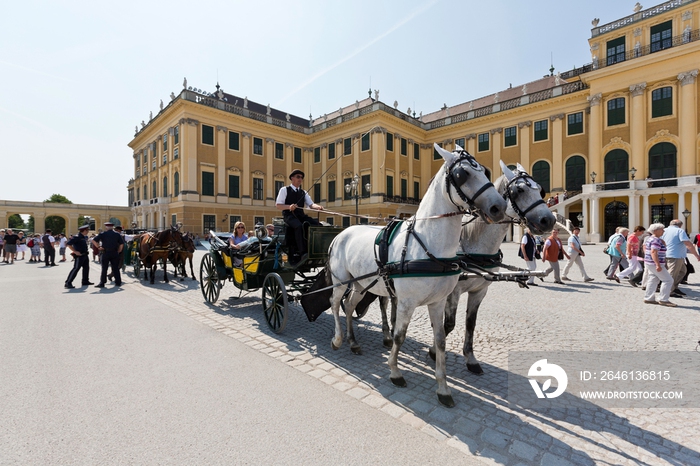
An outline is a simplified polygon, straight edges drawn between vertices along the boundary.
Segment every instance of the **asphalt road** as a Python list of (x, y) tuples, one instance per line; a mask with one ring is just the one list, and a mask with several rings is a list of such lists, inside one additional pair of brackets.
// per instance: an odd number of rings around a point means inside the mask
[[(62, 288), (71, 263), (51, 268), (19, 261), (14, 265), (0, 265), (0, 393), (0, 464), (42, 465), (53, 464), (352, 464), (470, 464), (477, 460), (360, 402), (161, 303), (138, 290), (140, 285), (127, 280), (121, 290), (110, 286), (101, 291), (91, 286), (69, 291)], [(91, 280), (97, 281), (97, 265), (92, 263)]]

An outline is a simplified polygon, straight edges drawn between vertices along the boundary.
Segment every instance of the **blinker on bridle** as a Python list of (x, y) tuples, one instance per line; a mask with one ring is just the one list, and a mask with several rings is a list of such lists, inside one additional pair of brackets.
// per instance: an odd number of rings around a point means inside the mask
[[(471, 154), (464, 150), (460, 150), (459, 155), (446, 170), (447, 183), (452, 185), (463, 202), (467, 204), (472, 212), (478, 210), (474, 204), (477, 198), (485, 191), (489, 188), (495, 186), (490, 182), (485, 183), (470, 199), (460, 188), (467, 182), (469, 175), (467, 169), (463, 166), (463, 162), (468, 162), (474, 171), (483, 171), (484, 169)], [(463, 210), (452, 198), (451, 192), (448, 187), (448, 196), (453, 204)]]
[[(527, 173), (518, 171), (517, 175), (513, 179), (508, 182), (504, 196), (505, 199), (510, 201), (512, 208), (523, 221), (527, 213), (541, 204), (545, 204), (544, 200), (540, 199), (534, 202), (530, 206), (523, 210), (516, 203), (513, 193), (513, 186), (518, 180), (522, 180), (528, 187), (534, 187), (530, 182), (531, 177)], [(544, 197), (544, 190), (540, 186), (540, 193), (541, 197)]]

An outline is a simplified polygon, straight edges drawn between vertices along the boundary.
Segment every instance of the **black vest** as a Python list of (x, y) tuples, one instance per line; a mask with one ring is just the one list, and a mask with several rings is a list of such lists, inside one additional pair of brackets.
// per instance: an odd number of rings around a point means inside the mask
[[(534, 237), (530, 234), (525, 234), (525, 236), (528, 240), (525, 246), (525, 251), (527, 255), (531, 260), (535, 260), (535, 242)], [(519, 257), (524, 258), (522, 254), (522, 250), (523, 249), (519, 248), (518, 253)]]
[(285, 204), (288, 205), (296, 204), (298, 208), (293, 212), (288, 210), (283, 211), (284, 218), (297, 215), (303, 215), (304, 200), (306, 193), (303, 189), (299, 188), (296, 192), (291, 186), (286, 186), (287, 192)]

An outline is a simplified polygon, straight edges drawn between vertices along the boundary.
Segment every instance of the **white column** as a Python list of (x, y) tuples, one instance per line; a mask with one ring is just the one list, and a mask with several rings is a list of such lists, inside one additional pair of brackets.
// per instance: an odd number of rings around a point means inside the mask
[(590, 222), (588, 210), (588, 198), (583, 196), (582, 201), (582, 214), (584, 217), (581, 227), (582, 233), (581, 231), (580, 236), (586, 241), (591, 241), (587, 232), (591, 230), (587, 226)]
[(682, 220), (685, 221), (682, 212), (686, 209), (685, 204), (685, 193), (682, 191), (678, 193), (678, 206), (677, 213), (678, 217), (677, 218)]
[(638, 202), (639, 195), (635, 194), (630, 194), (628, 197), (628, 228), (631, 230), (637, 225), (638, 221), (638, 213), (639, 209)]
[(650, 217), (649, 198), (649, 194), (645, 194), (641, 197), (643, 198), (642, 217), (642, 225), (646, 227), (650, 226)]
[(691, 191), (691, 206), (690, 204), (691, 217), (690, 215), (691, 221), (690, 225), (691, 229), (691, 233), (695, 233), (699, 232), (700, 228), (699, 220), (700, 218), (698, 211), (700, 207), (698, 205), (698, 191)]
[(599, 226), (599, 200), (596, 196), (591, 199), (590, 214), (589, 214), (591, 221), (591, 227), (590, 242), (601, 242), (601, 236), (598, 230)]

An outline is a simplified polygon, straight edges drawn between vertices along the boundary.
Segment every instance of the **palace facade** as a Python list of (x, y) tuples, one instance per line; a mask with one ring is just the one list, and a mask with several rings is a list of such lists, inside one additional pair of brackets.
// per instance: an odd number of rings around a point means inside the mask
[[(268, 223), (280, 213), (274, 208), (278, 188), (289, 183), (287, 176), (296, 167), (306, 172), (304, 187), (328, 211), (369, 216), (363, 222), (413, 214), (432, 176), (438, 172), (443, 160), (433, 151), (433, 141), (450, 150), (460, 144), (498, 177), (500, 159), (510, 166), (521, 163), (551, 196), (562, 200), (551, 208), (559, 214), (561, 223), (581, 224), (588, 241), (605, 240), (618, 225), (632, 226), (686, 217), (690, 232), (700, 229), (700, 174), (698, 144), (698, 69), (700, 62), (700, 3), (696, 0), (673, 0), (645, 10), (638, 5), (630, 16), (599, 26), (595, 19), (589, 41), (592, 62), (580, 68), (555, 74), (484, 97), (423, 115), (381, 102), (378, 93), (315, 119), (301, 118), (223, 91), (218, 84), (213, 94), (187, 86), (136, 132), (128, 146), (133, 150), (134, 177), (127, 186), (134, 221), (142, 228), (161, 228), (180, 221), (188, 231), (229, 230), (239, 218), (251, 228), (254, 223)], [(347, 225), (356, 220), (321, 212), (320, 220)], [(521, 234), (517, 226), (511, 234), (516, 240)]]

